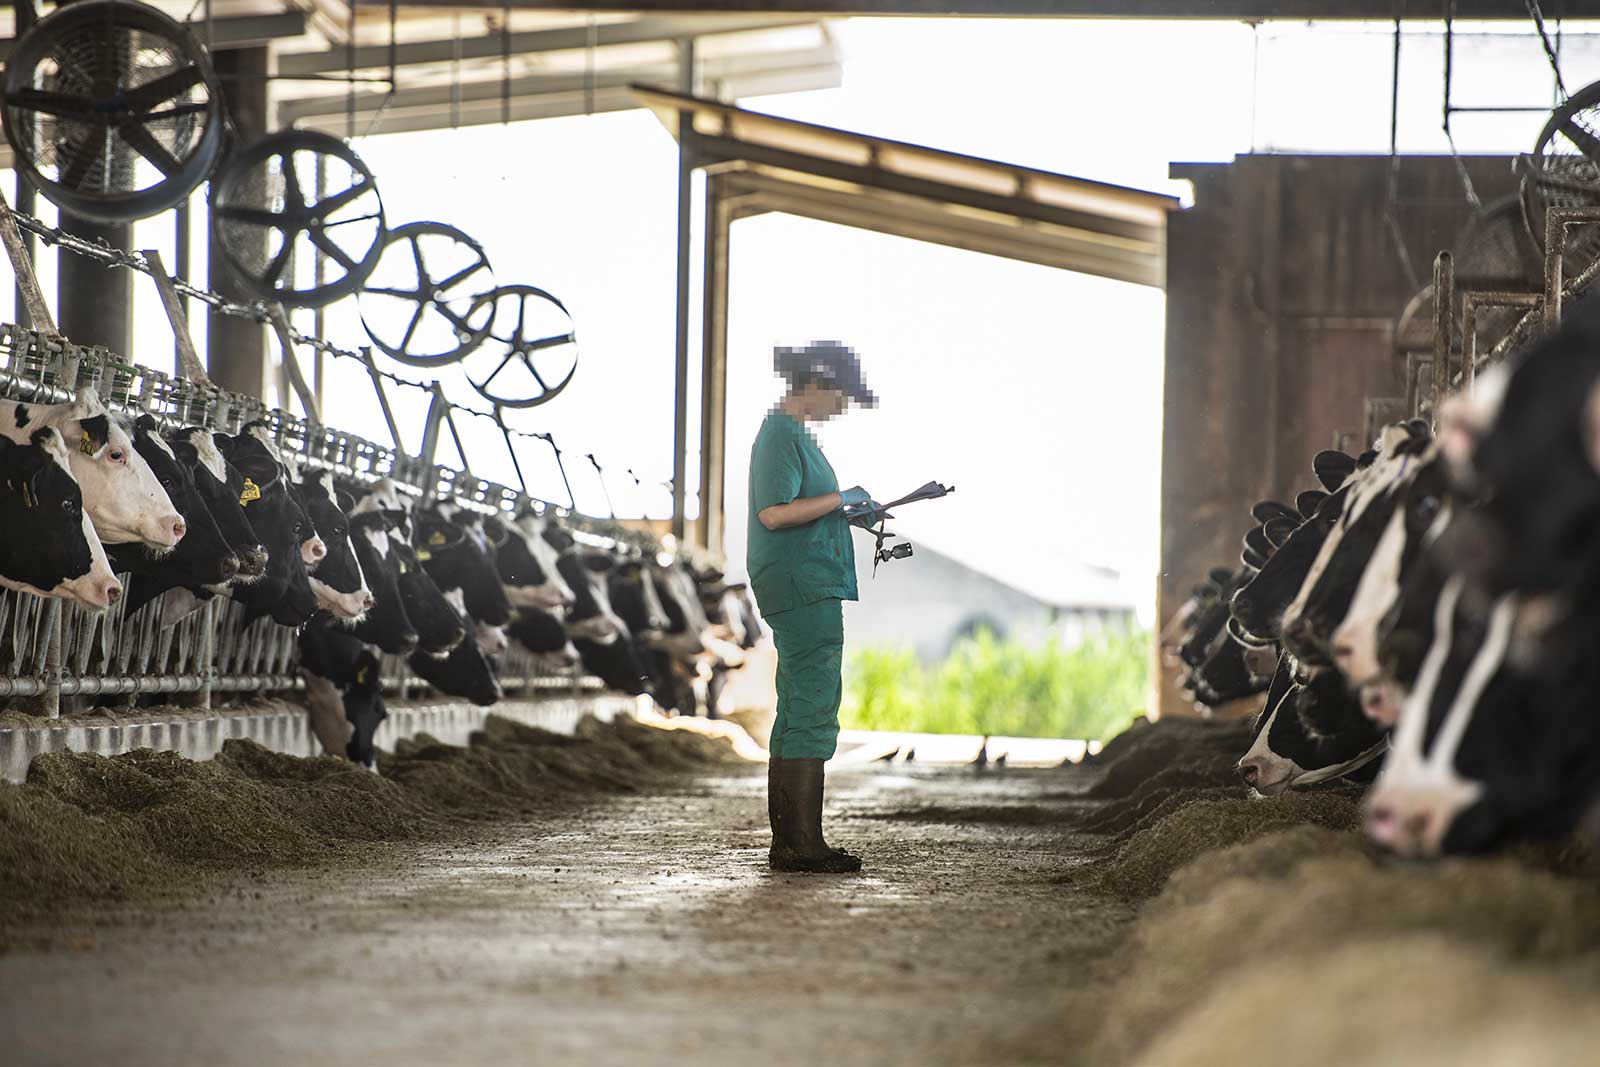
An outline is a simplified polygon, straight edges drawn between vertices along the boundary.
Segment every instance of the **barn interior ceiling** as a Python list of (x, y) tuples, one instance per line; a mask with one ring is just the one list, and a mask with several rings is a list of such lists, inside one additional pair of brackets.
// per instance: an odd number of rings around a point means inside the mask
[[(516, 4), (353, 4), (337, 0), (156, 0), (153, 5), (188, 24), (198, 40), (217, 51), (266, 47), (271, 55), (269, 103), (276, 114), (268, 126), (311, 128), (346, 137), (611, 111), (637, 106), (626, 87), (634, 83), (681, 85), (681, 41), (694, 39), (697, 89), (722, 99), (837, 87), (842, 59), (825, 21), (809, 15), (733, 14), (659, 14), (543, 10)], [(0, 61), (15, 41), (16, 14), (9, 4), (0, 15)], [(10, 166), (9, 149), (0, 164)]]
[[(577, 9), (590, 11), (796, 13), (832, 16), (861, 15), (946, 15), (1253, 20), (1279, 19), (1298, 20), (1314, 19), (1387, 20), (1400, 18), (1437, 20), (1443, 17), (1448, 2), (1453, 17), (1461, 19), (1525, 20), (1529, 15), (1525, 0), (765, 0), (635, 0), (627, 4), (606, 0), (511, 0), (512, 7), (524, 9)], [(1600, 17), (1600, 4), (1590, 0), (1569, 0), (1563, 3), (1546, 3), (1546, 14), (1553, 18)], [(435, 0), (442, 7), (477, 7), (471, 0)], [(382, 6), (385, 0), (356, 0), (363, 6)]]

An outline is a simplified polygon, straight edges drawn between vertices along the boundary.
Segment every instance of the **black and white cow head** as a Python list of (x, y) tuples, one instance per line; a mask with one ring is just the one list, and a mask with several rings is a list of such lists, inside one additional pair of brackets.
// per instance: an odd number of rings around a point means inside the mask
[(1394, 731), (1394, 753), (1366, 802), (1366, 829), (1374, 840), (1405, 856), (1480, 852), (1515, 837), (1560, 837), (1573, 831), (1600, 800), (1600, 717), (1593, 714), (1594, 693), (1600, 689), (1600, 657), (1593, 656), (1593, 636), (1600, 621), (1592, 604), (1543, 595), (1484, 594), (1457, 575), (1447, 582), (1436, 606), (1435, 638)]
[[(1406, 589), (1413, 597), (1436, 597), (1437, 583), (1416, 580), (1424, 552), (1450, 521), (1453, 510), (1446, 461), (1435, 446), (1420, 458), (1415, 474), (1397, 489), (1398, 499), (1358, 581), (1344, 619), (1332, 636), (1332, 654), (1335, 665), (1359, 691), (1367, 714), (1383, 725), (1393, 725), (1404, 692), (1420, 663), (1420, 653), (1398, 655), (1407, 638), (1399, 635), (1390, 658), (1393, 668), (1387, 671), (1381, 656), (1381, 642), (1387, 635), (1387, 628), (1402, 624), (1396, 607)], [(1405, 624), (1416, 625), (1410, 620), (1427, 612), (1412, 611)], [(1414, 640), (1425, 641), (1427, 633)]]
[[(492, 664), (476, 640), (461, 640), (442, 658), (421, 653), (412, 654), (409, 661), (413, 670), (433, 687), (449, 695), (460, 697), (480, 706), (488, 706), (498, 702), (503, 695)], [(466, 614), (464, 595), (460, 589), (445, 594), (459, 612)]]
[(460, 589), (468, 614), (474, 619), (492, 626), (502, 626), (511, 619), (511, 607), (479, 516), (464, 510), (444, 508), (452, 513), (445, 515), (437, 508), (416, 510), (412, 515), (414, 546), (430, 554), (423, 564), (440, 589), (447, 593)]
[(405, 601), (400, 589), (401, 556), (395, 550), (391, 531), (398, 522), (391, 514), (375, 511), (357, 511), (350, 518), (351, 541), (374, 600), (374, 609), (353, 625), (352, 633), (391, 654), (409, 654), (418, 648), (420, 637), (405, 608)]
[(184, 520), (146, 462), (135, 449), (128, 431), (111, 416), (93, 389), (85, 388), (68, 404), (44, 406), (21, 403), (7, 403), (8, 414), (0, 418), (0, 431), (17, 443), (28, 443), (33, 430), (47, 425), (59, 430), (67, 447), (70, 470), (83, 491), (84, 505), (102, 543), (142, 542), (157, 552), (174, 548), (187, 531)]
[(575, 596), (558, 569), (558, 553), (543, 536), (544, 519), (529, 512), (513, 523), (493, 516), (483, 520), (483, 528), (495, 552), (495, 562), (510, 603), (515, 608), (530, 607), (550, 611), (563, 611), (573, 603)]
[(189, 466), (197, 493), (238, 561), (238, 569), (232, 581), (246, 583), (257, 580), (266, 574), (267, 553), (257, 537), (240, 502), (245, 493), (244, 475), (222, 455), (211, 431), (201, 427), (185, 427), (169, 435), (168, 439), (180, 461)]
[(310, 583), (320, 607), (342, 620), (352, 622), (364, 616), (374, 606), (374, 598), (351, 540), (350, 522), (334, 486), (334, 477), (331, 471), (323, 470), (306, 475), (300, 487), (300, 495), (318, 538), (324, 547), (323, 556), (311, 570)]
[(111, 570), (104, 551), (84, 511), (81, 488), (70, 473), (66, 447), (58, 431), (49, 426), (34, 428), (26, 444), (16, 444), (7, 436), (0, 436), (0, 526), (12, 533), (0, 540), (0, 585), (40, 595), (69, 598), (93, 610), (103, 609), (120, 598), (123, 589)]
[(247, 585), (235, 584), (229, 587), (230, 595), (248, 608), (251, 616), (270, 614), (279, 624), (297, 626), (307, 622), (318, 608), (300, 548), (311, 532), (310, 520), (291, 495), (287, 475), (273, 448), (258, 433), (242, 433), (235, 435), (216, 434), (214, 440), (223, 454), (245, 479), (239, 501), (256, 537), (267, 553), (267, 571), (260, 581)]
[(1250, 747), (1237, 766), (1243, 781), (1265, 796), (1349, 775), (1384, 755), (1385, 733), (1362, 713), (1360, 702), (1349, 692), (1342, 676), (1330, 669), (1317, 669), (1297, 678), (1295, 661), (1285, 652), (1274, 677)]

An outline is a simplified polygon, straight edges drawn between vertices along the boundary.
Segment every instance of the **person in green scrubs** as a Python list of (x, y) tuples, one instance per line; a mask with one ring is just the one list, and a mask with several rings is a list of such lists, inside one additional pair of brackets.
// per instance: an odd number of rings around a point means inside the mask
[(864, 385), (855, 353), (837, 342), (815, 342), (804, 347), (775, 349), (775, 368), (786, 381), (787, 391), (762, 424), (751, 450), (747, 569), (760, 614), (773, 631), (777, 653), (777, 713), (771, 736), (768, 794), (773, 839), (768, 861), (773, 870), (846, 873), (861, 869), (860, 858), (827, 845), (821, 829), (824, 765), (836, 750), (842, 689), (843, 600), (858, 600), (853, 545), (843, 508), (873, 502), (859, 485), (841, 492), (834, 470), (807, 425), (837, 416), (852, 401), (870, 408), (877, 399)]

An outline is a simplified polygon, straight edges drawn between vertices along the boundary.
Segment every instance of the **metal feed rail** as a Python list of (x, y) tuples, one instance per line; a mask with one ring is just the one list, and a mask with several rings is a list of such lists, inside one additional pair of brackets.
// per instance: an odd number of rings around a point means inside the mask
[[(215, 694), (284, 692), (300, 688), (296, 631), (264, 618), (245, 624), (242, 607), (218, 597), (171, 628), (158, 626), (165, 595), (130, 615), (118, 604), (98, 614), (64, 601), (0, 590), (0, 698), (27, 698), (17, 702), (44, 716), (59, 716), (62, 699), (171, 694), (173, 703), (208, 709)], [(360, 437), (265, 406), (257, 399), (180, 379), (132, 363), (103, 348), (77, 348), (45, 333), (0, 323), (0, 397), (38, 403), (64, 403), (79, 387), (94, 386), (110, 408), (128, 415), (151, 414), (165, 426), (199, 425), (230, 434), (252, 419), (266, 421), (286, 460), (303, 469), (331, 469), (365, 482), (389, 476), (425, 499), (451, 499), (480, 511), (508, 514), (530, 504), (553, 507), (515, 490), (459, 471), (426, 463)], [(502, 686), (508, 691), (600, 689), (597, 679), (541, 671), (532, 655), (513, 647), (501, 659)], [(399, 657), (384, 657), (386, 690), (405, 694), (426, 688)], [(610, 545), (612, 538), (579, 530), (583, 541)]]

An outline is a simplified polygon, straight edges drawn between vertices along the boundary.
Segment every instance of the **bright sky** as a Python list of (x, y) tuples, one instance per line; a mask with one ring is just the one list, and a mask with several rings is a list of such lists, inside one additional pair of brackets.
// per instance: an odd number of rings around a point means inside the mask
[[(904, 510), (900, 532), (1047, 597), (1069, 598), (1078, 560), (1120, 568), (1137, 603), (1151, 602), (1156, 568), (1163, 299), (1155, 290), (786, 217), (766, 215), (734, 227), (730, 341), (728, 501), (730, 566), (742, 566), (745, 467), (754, 430), (779, 388), (770, 370), (771, 346), (825, 337), (855, 345), (882, 406), (829, 424), (820, 435), (841, 478), (888, 498), (934, 478), (959, 487), (956, 496)], [(1224, 161), (1249, 150), (1388, 151), (1391, 39), (1388, 26), (1192, 23), (898, 19), (837, 22), (845, 60), (840, 89), (741, 101), (758, 110), (1075, 175), (1186, 195), (1186, 186), (1166, 180), (1169, 161)], [(610, 483), (617, 508), (667, 515), (672, 423), (676, 145), (649, 112), (634, 112), (359, 139), (354, 146), (378, 177), (390, 225), (429, 218), (459, 226), (486, 246), (500, 282), (530, 282), (556, 293), (572, 311), (584, 354), (574, 384), (552, 404), (513, 416), (515, 426), (555, 433), (576, 476), (590, 450), (609, 468), (632, 467), (651, 488), (645, 500), (630, 500), (625, 477)], [(1518, 25), (1515, 39), (1470, 36), (1473, 26), (1458, 22), (1455, 102), (1548, 106), (1553, 88), (1542, 50)], [(1408, 31), (1402, 58), (1401, 151), (1447, 151), (1439, 126), (1442, 56), (1436, 23)], [(1528, 150), (1544, 115), (1458, 116), (1455, 139), (1462, 152)], [(363, 372), (335, 363), (327, 419), (380, 440), (388, 438)], [(141, 361), (170, 367), (170, 339), (152, 288), (141, 286), (136, 316)], [(473, 470), (511, 485), (515, 475), (489, 422), (466, 420)], [(1561, 51), (1569, 88), (1600, 75), (1600, 49), (1568, 28)], [(354, 299), (329, 308), (327, 338), (348, 348), (365, 342)], [(530, 447), (522, 455), (535, 493), (565, 498), (547, 456)], [(410, 448), (420, 433), (425, 396), (401, 390), (394, 399)], [(135, 245), (172, 252), (169, 219), (140, 223)], [(592, 473), (573, 486), (581, 509), (606, 512)], [(204, 271), (203, 238), (196, 234), (196, 270)], [(698, 384), (691, 383), (691, 419), (698, 417)]]

